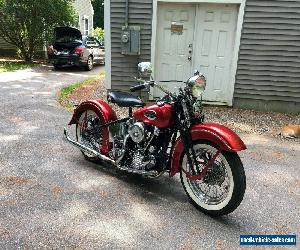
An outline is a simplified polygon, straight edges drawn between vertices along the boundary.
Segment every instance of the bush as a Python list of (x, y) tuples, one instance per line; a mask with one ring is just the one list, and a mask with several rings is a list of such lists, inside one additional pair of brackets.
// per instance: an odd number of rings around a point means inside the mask
[(45, 41), (48, 41), (52, 36), (54, 27), (59, 26), (67, 26), (76, 24), (76, 13), (72, 1), (68, 0), (0, 0), (0, 36), (7, 42), (17, 47), (19, 56), (27, 62), (31, 62), (38, 49), (44, 45)]
[(93, 35), (97, 38), (103, 43), (104, 43), (104, 29), (100, 28), (101, 27), (96, 27), (93, 32)]

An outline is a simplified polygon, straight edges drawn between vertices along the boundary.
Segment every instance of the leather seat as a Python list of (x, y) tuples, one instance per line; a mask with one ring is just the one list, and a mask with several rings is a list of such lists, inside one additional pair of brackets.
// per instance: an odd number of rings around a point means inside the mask
[(137, 97), (131, 94), (123, 92), (109, 92), (108, 95), (108, 101), (116, 104), (121, 107), (144, 107), (145, 105), (145, 103)]

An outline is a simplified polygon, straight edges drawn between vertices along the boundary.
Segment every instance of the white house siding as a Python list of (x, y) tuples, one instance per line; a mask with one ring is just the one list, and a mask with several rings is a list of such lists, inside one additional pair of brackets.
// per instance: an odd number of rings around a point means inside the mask
[(286, 0), (247, 0), (240, 49), (239, 58), (234, 97), (234, 106), (240, 107), (296, 113), (300, 113), (300, 1)]
[(88, 35), (92, 35), (93, 31), (93, 20), (94, 12), (93, 7), (90, 0), (75, 0), (74, 3), (75, 9), (77, 10), (79, 17), (78, 22), (78, 27), (83, 35), (86, 35), (85, 21), (87, 18), (88, 22)]

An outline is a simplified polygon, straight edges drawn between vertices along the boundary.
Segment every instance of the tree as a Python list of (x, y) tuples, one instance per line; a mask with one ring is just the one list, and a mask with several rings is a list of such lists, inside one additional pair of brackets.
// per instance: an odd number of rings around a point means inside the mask
[(94, 28), (99, 27), (103, 29), (104, 27), (104, 0), (92, 0), (92, 3), (94, 11)]
[(71, 0), (0, 0), (0, 36), (7, 42), (16, 46), (20, 54), (21, 58), (27, 62), (31, 62), (38, 49), (42, 47), (45, 43), (45, 41), (49, 41), (53, 35), (53, 29), (57, 26), (74, 25), (76, 22), (76, 14)]
[(104, 41), (104, 29), (100, 28), (101, 27), (96, 27), (93, 31), (93, 35), (96, 37), (102, 42)]

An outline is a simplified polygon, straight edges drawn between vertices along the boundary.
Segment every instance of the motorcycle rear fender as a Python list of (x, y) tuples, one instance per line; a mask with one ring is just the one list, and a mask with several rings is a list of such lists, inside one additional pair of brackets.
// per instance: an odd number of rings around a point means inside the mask
[[(234, 132), (228, 128), (219, 124), (213, 123), (204, 123), (202, 124), (198, 124), (193, 126), (190, 131), (191, 131), (192, 140), (195, 141), (202, 140), (206, 140), (211, 142), (219, 146), (221, 151), (236, 152), (241, 151), (247, 149), (244, 143), (238, 135)], [(179, 171), (181, 162), (184, 152), (184, 145), (180, 137), (176, 141), (174, 148), (171, 155), (171, 166), (170, 177), (174, 176)]]
[[(92, 110), (93, 111), (97, 114), (101, 121), (101, 124), (106, 124), (113, 121), (117, 120), (117, 118), (116, 114), (113, 109), (109, 106), (109, 104), (104, 101), (100, 100), (89, 100), (80, 104), (75, 110), (72, 118), (68, 125), (77, 124), (78, 124), (79, 119), (82, 113), (83, 113), (88, 110)], [(100, 151), (102, 154), (107, 155), (109, 151), (109, 132), (108, 127), (104, 127), (103, 130), (103, 143), (101, 148)]]

